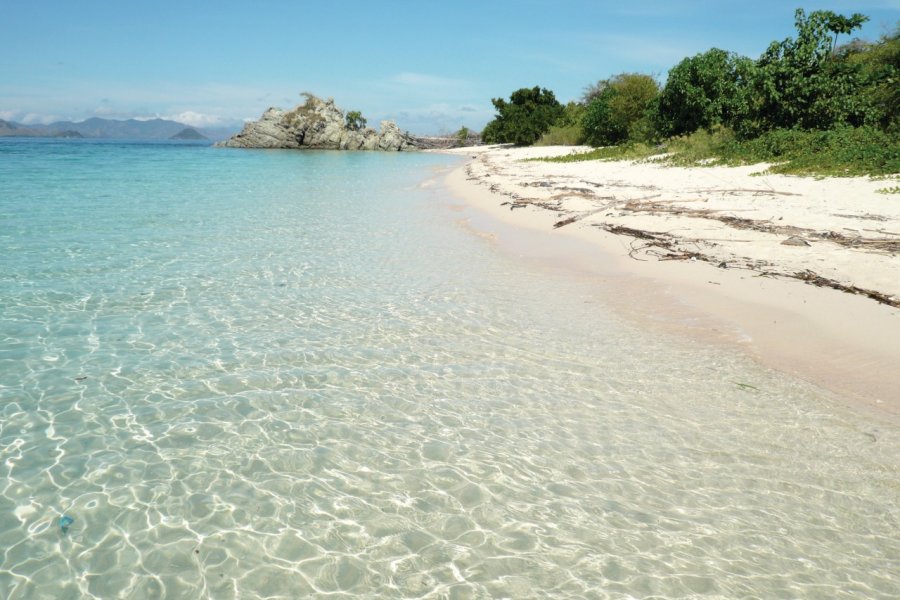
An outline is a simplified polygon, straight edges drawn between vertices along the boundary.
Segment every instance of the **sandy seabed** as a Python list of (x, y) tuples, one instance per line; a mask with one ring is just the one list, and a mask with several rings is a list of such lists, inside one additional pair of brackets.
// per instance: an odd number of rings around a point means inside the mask
[(897, 195), (878, 191), (898, 185), (899, 178), (815, 178), (769, 174), (766, 166), (680, 168), (652, 162), (596, 161), (557, 163), (524, 160), (580, 152), (588, 148), (487, 146), (449, 151), (467, 156), (468, 162), (446, 178), (453, 196), (464, 201), (462, 222), (511, 253), (557, 268), (566, 268), (604, 281), (608, 303), (627, 316), (656, 327), (742, 348), (762, 363), (833, 391), (838, 400), (854, 410), (871, 411), (879, 418), (900, 424), (900, 202)]

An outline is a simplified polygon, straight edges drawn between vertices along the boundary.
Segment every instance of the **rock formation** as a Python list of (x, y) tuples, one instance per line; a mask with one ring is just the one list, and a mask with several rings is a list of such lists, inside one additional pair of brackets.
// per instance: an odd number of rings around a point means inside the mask
[(323, 100), (307, 93), (305, 103), (287, 111), (276, 108), (269, 108), (258, 121), (247, 123), (241, 132), (216, 145), (229, 147), (250, 148), (326, 149), (400, 151), (415, 150), (417, 146), (413, 137), (401, 131), (393, 121), (382, 121), (379, 132), (365, 126), (365, 121), (355, 112), (356, 118), (348, 118), (344, 111), (336, 106), (333, 99)]

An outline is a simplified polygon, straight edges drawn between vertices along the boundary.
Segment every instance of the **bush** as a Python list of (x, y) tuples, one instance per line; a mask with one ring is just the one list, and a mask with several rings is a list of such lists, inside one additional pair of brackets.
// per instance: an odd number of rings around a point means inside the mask
[(826, 131), (774, 130), (752, 140), (736, 141), (723, 149), (723, 156), (731, 161), (738, 160), (742, 162), (777, 162), (772, 172), (838, 176), (884, 175), (900, 173), (900, 139), (896, 136), (870, 126), (856, 128), (845, 126)]
[(797, 174), (839, 176), (882, 175), (900, 172), (900, 139), (874, 127), (845, 127), (824, 131), (792, 129), (780, 129), (767, 132), (756, 138), (748, 140), (737, 137), (728, 129), (720, 128), (711, 131), (699, 130), (692, 134), (671, 139), (666, 145), (672, 164), (693, 165), (715, 158), (718, 164), (737, 164), (772, 163), (771, 172)]
[(582, 123), (585, 141), (592, 146), (614, 145), (628, 140), (637, 141), (648, 141), (652, 135), (652, 128), (650, 124), (650, 110), (659, 92), (659, 85), (652, 76), (634, 73), (624, 73), (594, 85), (589, 95), (592, 99), (586, 108)]
[(562, 114), (550, 128), (535, 144), (540, 146), (561, 145), (579, 145), (583, 143), (583, 136), (582, 122), (586, 108), (583, 104), (576, 102), (569, 102), (563, 109)]
[(883, 129), (896, 131), (900, 130), (900, 78), (900, 27), (893, 34), (884, 36), (876, 43), (868, 43), (857, 41), (839, 49), (839, 55), (851, 65), (858, 66), (864, 85), (859, 93), (866, 110), (866, 124), (878, 126)]
[(535, 86), (534, 88), (522, 88), (512, 93), (509, 102), (497, 97), (491, 101), (497, 111), (495, 119), (489, 122), (481, 134), (485, 143), (512, 143), (518, 146), (532, 145), (563, 115), (564, 109), (556, 99), (552, 91)]
[(844, 124), (860, 124), (865, 121), (864, 107), (858, 92), (863, 82), (859, 75), (859, 69), (845, 61), (836, 60), (834, 56), (835, 43), (838, 34), (852, 32), (869, 18), (858, 14), (846, 18), (829, 11), (814, 11), (807, 16), (801, 8), (795, 14), (796, 38), (788, 38), (780, 42), (773, 42), (758, 60), (750, 76), (751, 91), (753, 98), (749, 119), (739, 125), (746, 138), (775, 129), (826, 129)]
[(667, 82), (659, 96), (654, 116), (654, 125), (657, 132), (664, 137), (679, 135), (722, 124), (732, 124), (748, 111), (748, 92), (746, 80), (752, 69), (752, 60), (723, 50), (714, 48), (706, 52), (684, 59), (669, 71)]
[(645, 159), (659, 154), (660, 150), (656, 147), (641, 143), (629, 143), (617, 146), (608, 146), (599, 148), (586, 152), (574, 153), (561, 156), (526, 159), (528, 161), (555, 162), (562, 163), (590, 161), (595, 160), (608, 161)]
[(548, 132), (544, 133), (541, 137), (535, 144), (537, 146), (547, 146), (566, 145), (571, 146), (583, 144), (583, 132), (580, 124), (565, 126), (556, 125), (551, 127)]
[[(770, 131), (752, 140), (739, 139), (730, 129), (718, 127), (672, 138), (661, 147), (638, 143), (600, 148), (590, 152), (543, 159), (552, 162), (569, 162), (589, 160), (662, 160), (671, 164), (686, 166), (709, 165), (733, 165), (763, 163), (771, 163), (770, 172), (822, 176), (838, 176), (891, 175), (900, 172), (900, 138), (874, 127), (855, 128), (846, 126), (828, 131), (811, 131), (795, 129)], [(886, 192), (895, 193), (889, 188), (885, 188)]]
[(721, 157), (728, 151), (733, 149), (736, 142), (736, 138), (733, 131), (721, 126), (715, 126), (709, 129), (699, 129), (692, 133), (674, 137), (666, 141), (665, 148), (670, 156), (670, 162), (681, 165), (692, 165), (716, 162)]
[(365, 128), (367, 124), (367, 120), (362, 115), (360, 111), (348, 111), (345, 117), (346, 127), (351, 130), (359, 130)]

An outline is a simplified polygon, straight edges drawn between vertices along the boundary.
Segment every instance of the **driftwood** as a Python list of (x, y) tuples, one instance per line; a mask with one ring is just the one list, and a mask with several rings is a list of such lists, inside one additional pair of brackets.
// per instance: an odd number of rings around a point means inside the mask
[(819, 287), (828, 287), (848, 293), (862, 295), (887, 305), (894, 307), (900, 308), (900, 299), (872, 290), (861, 288), (857, 286), (841, 284), (835, 280), (823, 277), (810, 270), (795, 273), (791, 276)]
[[(826, 287), (852, 294), (864, 296), (891, 307), (900, 308), (900, 299), (880, 292), (841, 283), (808, 270), (796, 272), (780, 272), (764, 261), (736, 258), (723, 261), (699, 250), (700, 244), (715, 245), (712, 240), (693, 240), (682, 238), (663, 232), (652, 232), (604, 222), (592, 225), (608, 232), (641, 240), (641, 244), (632, 243), (629, 256), (636, 260), (643, 260), (637, 254), (651, 255), (658, 260), (699, 260), (713, 264), (720, 268), (750, 270), (762, 277), (783, 277), (796, 279), (818, 287)], [(705, 202), (705, 199), (655, 200), (660, 194), (648, 197), (629, 200), (618, 207), (624, 211), (692, 217), (715, 220), (734, 228), (808, 240), (825, 241), (849, 248), (892, 255), (900, 253), (900, 234), (881, 230), (871, 231), (884, 237), (866, 238), (831, 231), (819, 231), (774, 223), (768, 220), (751, 219), (721, 214), (715, 210), (677, 207), (672, 204), (687, 202)], [(470, 165), (465, 169), (469, 178), (489, 187), (492, 192), (510, 197), (511, 201), (502, 202), (511, 209), (532, 206), (558, 212), (562, 209), (561, 201), (563, 197), (580, 196), (598, 199), (589, 188), (565, 187), (556, 188), (546, 180), (529, 184), (535, 187), (558, 189), (568, 193), (555, 194), (550, 201), (523, 197), (515, 193), (502, 190), (498, 186), (483, 179), (489, 175), (475, 176)], [(613, 201), (596, 210), (569, 216), (553, 223), (554, 228), (563, 227), (616, 205), (615, 197), (603, 197)], [(723, 193), (747, 193), (792, 196), (797, 194), (772, 190), (748, 189), (728, 189), (724, 190), (707, 190)], [(834, 215), (843, 217), (878, 220), (877, 215)], [(684, 244), (695, 244), (699, 249), (689, 250), (684, 248)], [(652, 186), (640, 186), (649, 190), (657, 189)], [(582, 182), (597, 187), (602, 187), (592, 182)]]
[[(629, 256), (636, 259), (635, 253), (642, 251), (654, 255), (660, 260), (700, 260), (714, 264), (719, 260), (698, 251), (685, 251), (677, 247), (678, 239), (667, 233), (652, 232), (608, 224), (597, 224), (596, 226), (611, 233), (628, 236), (649, 242), (640, 247), (632, 247)], [(877, 291), (840, 283), (836, 280), (824, 277), (810, 270), (795, 272), (779, 272), (764, 268), (770, 265), (760, 262), (755, 263), (749, 262), (739, 265), (734, 263), (718, 262), (718, 268), (741, 268), (755, 271), (761, 276), (793, 278), (818, 287), (826, 287), (852, 294), (864, 296), (889, 306), (900, 308), (900, 299)], [(652, 247), (665, 250), (661, 253), (649, 251)]]
[(850, 236), (834, 231), (820, 231), (792, 226), (775, 224), (767, 220), (750, 219), (728, 215), (722, 215), (713, 210), (703, 209), (687, 209), (669, 205), (661, 202), (644, 203), (632, 201), (625, 204), (622, 208), (631, 212), (646, 212), (652, 214), (667, 214), (720, 221), (736, 229), (751, 230), (789, 237), (794, 236), (810, 238), (831, 242), (844, 247), (890, 254), (900, 253), (900, 238), (881, 237), (877, 238), (864, 238), (860, 236)]

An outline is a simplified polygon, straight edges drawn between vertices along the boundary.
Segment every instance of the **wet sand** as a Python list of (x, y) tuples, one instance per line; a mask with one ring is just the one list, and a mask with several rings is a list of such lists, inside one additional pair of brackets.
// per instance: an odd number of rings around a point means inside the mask
[[(900, 206), (895, 196), (876, 192), (896, 183), (892, 180), (828, 179), (757, 175), (765, 166), (732, 168), (714, 167), (687, 169), (624, 161), (563, 163), (521, 162), (526, 158), (569, 153), (573, 148), (486, 148), (456, 150), (471, 159), (445, 179), (448, 188), (462, 203), (458, 208), (467, 227), (492, 240), (504, 251), (551, 268), (564, 268), (603, 282), (603, 300), (620, 313), (647, 326), (738, 348), (756, 358), (759, 362), (832, 391), (839, 404), (900, 425), (900, 257), (894, 249), (900, 241)], [(810, 284), (804, 278), (863, 292), (855, 294)]]

